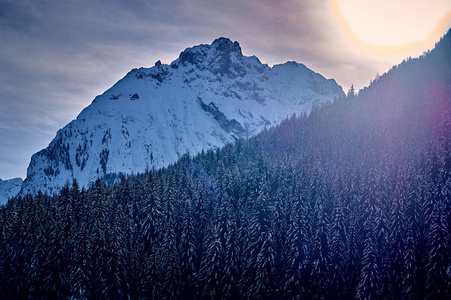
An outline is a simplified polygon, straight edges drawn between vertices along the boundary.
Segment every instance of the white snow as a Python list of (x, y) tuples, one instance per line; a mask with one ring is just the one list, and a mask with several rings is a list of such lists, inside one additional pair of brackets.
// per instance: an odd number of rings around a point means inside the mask
[(19, 193), (22, 183), (22, 179), (20, 178), (13, 178), (15, 179), (3, 180), (0, 179), (0, 205), (2, 205), (6, 204), (6, 203), (9, 198), (14, 197)]
[[(294, 113), (309, 112), (313, 106), (327, 102), (345, 94), (334, 80), (328, 80), (301, 64), (290, 62), (272, 67), (263, 64), (255, 57), (243, 56), (238, 43), (221, 37), (210, 45), (201, 45), (186, 49), (171, 65), (156, 63), (155, 67), (134, 69), (107, 91), (100, 95), (71, 122), (59, 131), (49, 147), (33, 155), (20, 194), (35, 193), (40, 189), (44, 192), (54, 193), (76, 177), (81, 186), (87, 186), (97, 178), (109, 173), (134, 173), (143, 172), (147, 169), (166, 167), (188, 152), (192, 155), (206, 149), (220, 147), (240, 137), (252, 136), (267, 127), (275, 125)], [(104, 163), (103, 168), (101, 162), (102, 156)]]

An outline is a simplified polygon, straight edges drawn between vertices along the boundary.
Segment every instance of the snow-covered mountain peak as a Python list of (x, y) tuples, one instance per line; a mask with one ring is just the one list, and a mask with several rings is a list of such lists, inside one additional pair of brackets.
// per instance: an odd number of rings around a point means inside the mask
[(81, 186), (86, 186), (97, 178), (119, 173), (138, 173), (147, 169), (164, 167), (176, 161), (186, 153), (195, 154), (204, 149), (220, 147), (239, 138), (251, 136), (270, 126), (275, 125), (294, 113), (307, 113), (315, 106), (332, 100), (345, 94), (334, 80), (328, 80), (301, 64), (290, 62), (272, 67), (261, 63), (256, 56), (244, 56), (238, 43), (225, 38), (219, 38), (209, 45), (200, 45), (185, 49), (169, 66), (157, 61), (153, 67), (134, 69), (101, 95), (96, 97), (92, 103), (81, 112), (77, 118), (60, 130), (47, 148), (33, 155), (21, 193), (36, 193), (39, 189), (52, 194), (76, 177)]
[(171, 63), (172, 68), (176, 69), (182, 66), (185, 67), (195, 67), (200, 70), (207, 69), (215, 75), (219, 73), (221, 76), (226, 74), (233, 75), (242, 74), (242, 72), (236, 72), (236, 63), (242, 60), (243, 56), (239, 42), (232, 42), (230, 39), (221, 37), (217, 39), (210, 45), (204, 44), (185, 49), (179, 56), (179, 58)]
[(242, 53), (241, 48), (238, 42), (236, 41), (232, 42), (230, 39), (222, 37), (219, 38), (215, 40), (214, 40), (210, 47), (211, 49), (217, 53), (223, 53), (229, 55), (233, 53), (237, 55), (242, 56)]

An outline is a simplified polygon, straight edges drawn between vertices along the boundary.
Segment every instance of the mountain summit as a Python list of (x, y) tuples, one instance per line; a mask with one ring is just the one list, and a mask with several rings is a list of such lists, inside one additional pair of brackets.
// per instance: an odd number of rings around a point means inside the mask
[(238, 42), (233, 42), (226, 38), (218, 38), (210, 45), (202, 45), (189, 48), (182, 52), (177, 60), (171, 63), (171, 68), (178, 68), (180, 65), (183, 66), (193, 65), (198, 66), (202, 69), (206, 68), (216, 75), (217, 74), (225, 75), (226, 74), (231, 77), (242, 75), (244, 70), (241, 66), (243, 56)]
[(71, 122), (59, 131), (48, 147), (33, 155), (27, 171), (27, 177), (22, 186), (21, 194), (35, 193), (40, 189), (44, 192), (54, 193), (75, 177), (82, 186), (86, 186), (97, 178), (110, 174), (143, 172), (147, 169), (164, 167), (176, 161), (186, 153), (195, 154), (203, 150), (220, 147), (239, 138), (252, 136), (267, 127), (277, 124), (292, 114), (309, 113), (314, 106), (331, 101), (345, 94), (334, 80), (325, 78), (301, 64), (290, 62), (272, 67), (262, 63), (256, 56), (243, 56), (239, 43), (220, 37), (210, 45), (200, 45), (184, 50), (177, 59), (169, 65), (157, 62), (154, 67), (134, 69), (107, 91), (100, 95)]

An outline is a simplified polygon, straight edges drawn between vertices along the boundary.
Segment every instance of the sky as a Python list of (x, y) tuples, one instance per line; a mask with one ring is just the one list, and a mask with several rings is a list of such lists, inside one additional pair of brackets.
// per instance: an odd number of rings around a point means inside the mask
[(0, 0), (0, 178), (4, 180), (16, 177), (24, 178), (31, 156), (48, 145), (58, 130), (74, 119), (97, 95), (101, 94), (134, 68), (153, 66), (158, 59), (167, 64), (176, 59), (185, 48), (200, 44), (209, 44), (218, 37), (227, 37), (240, 43), (244, 55), (254, 55), (270, 66), (288, 61), (297, 61), (328, 78), (333, 78), (347, 91), (352, 83), (357, 89), (364, 87), (378, 74), (382, 74), (409, 56), (416, 57), (431, 48), (451, 26), (451, 1), (447, 0), (282, 0), (189, 0), (112, 0), (108, 1), (94, 0)]

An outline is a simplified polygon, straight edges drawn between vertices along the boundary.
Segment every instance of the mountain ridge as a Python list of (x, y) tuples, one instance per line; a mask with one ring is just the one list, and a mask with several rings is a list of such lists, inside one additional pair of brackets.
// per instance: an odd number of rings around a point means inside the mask
[(332, 79), (327, 79), (299, 63), (289, 62), (269, 67), (254, 56), (243, 56), (239, 43), (225, 38), (218, 38), (210, 45), (204, 44), (185, 49), (173, 63), (164, 64), (157, 60), (154, 67), (134, 69), (101, 95), (97, 96), (77, 117), (58, 132), (47, 148), (43, 149), (32, 156), (20, 195), (36, 193), (40, 188), (43, 192), (54, 193), (75, 177), (82, 186), (87, 186), (97, 178), (110, 174), (143, 172), (147, 169), (164, 167), (176, 161), (186, 153), (195, 154), (203, 150), (220, 147), (239, 138), (252, 136), (264, 129), (279, 123), (292, 114), (309, 113), (313, 107), (333, 100), (344, 95), (340, 86)]

